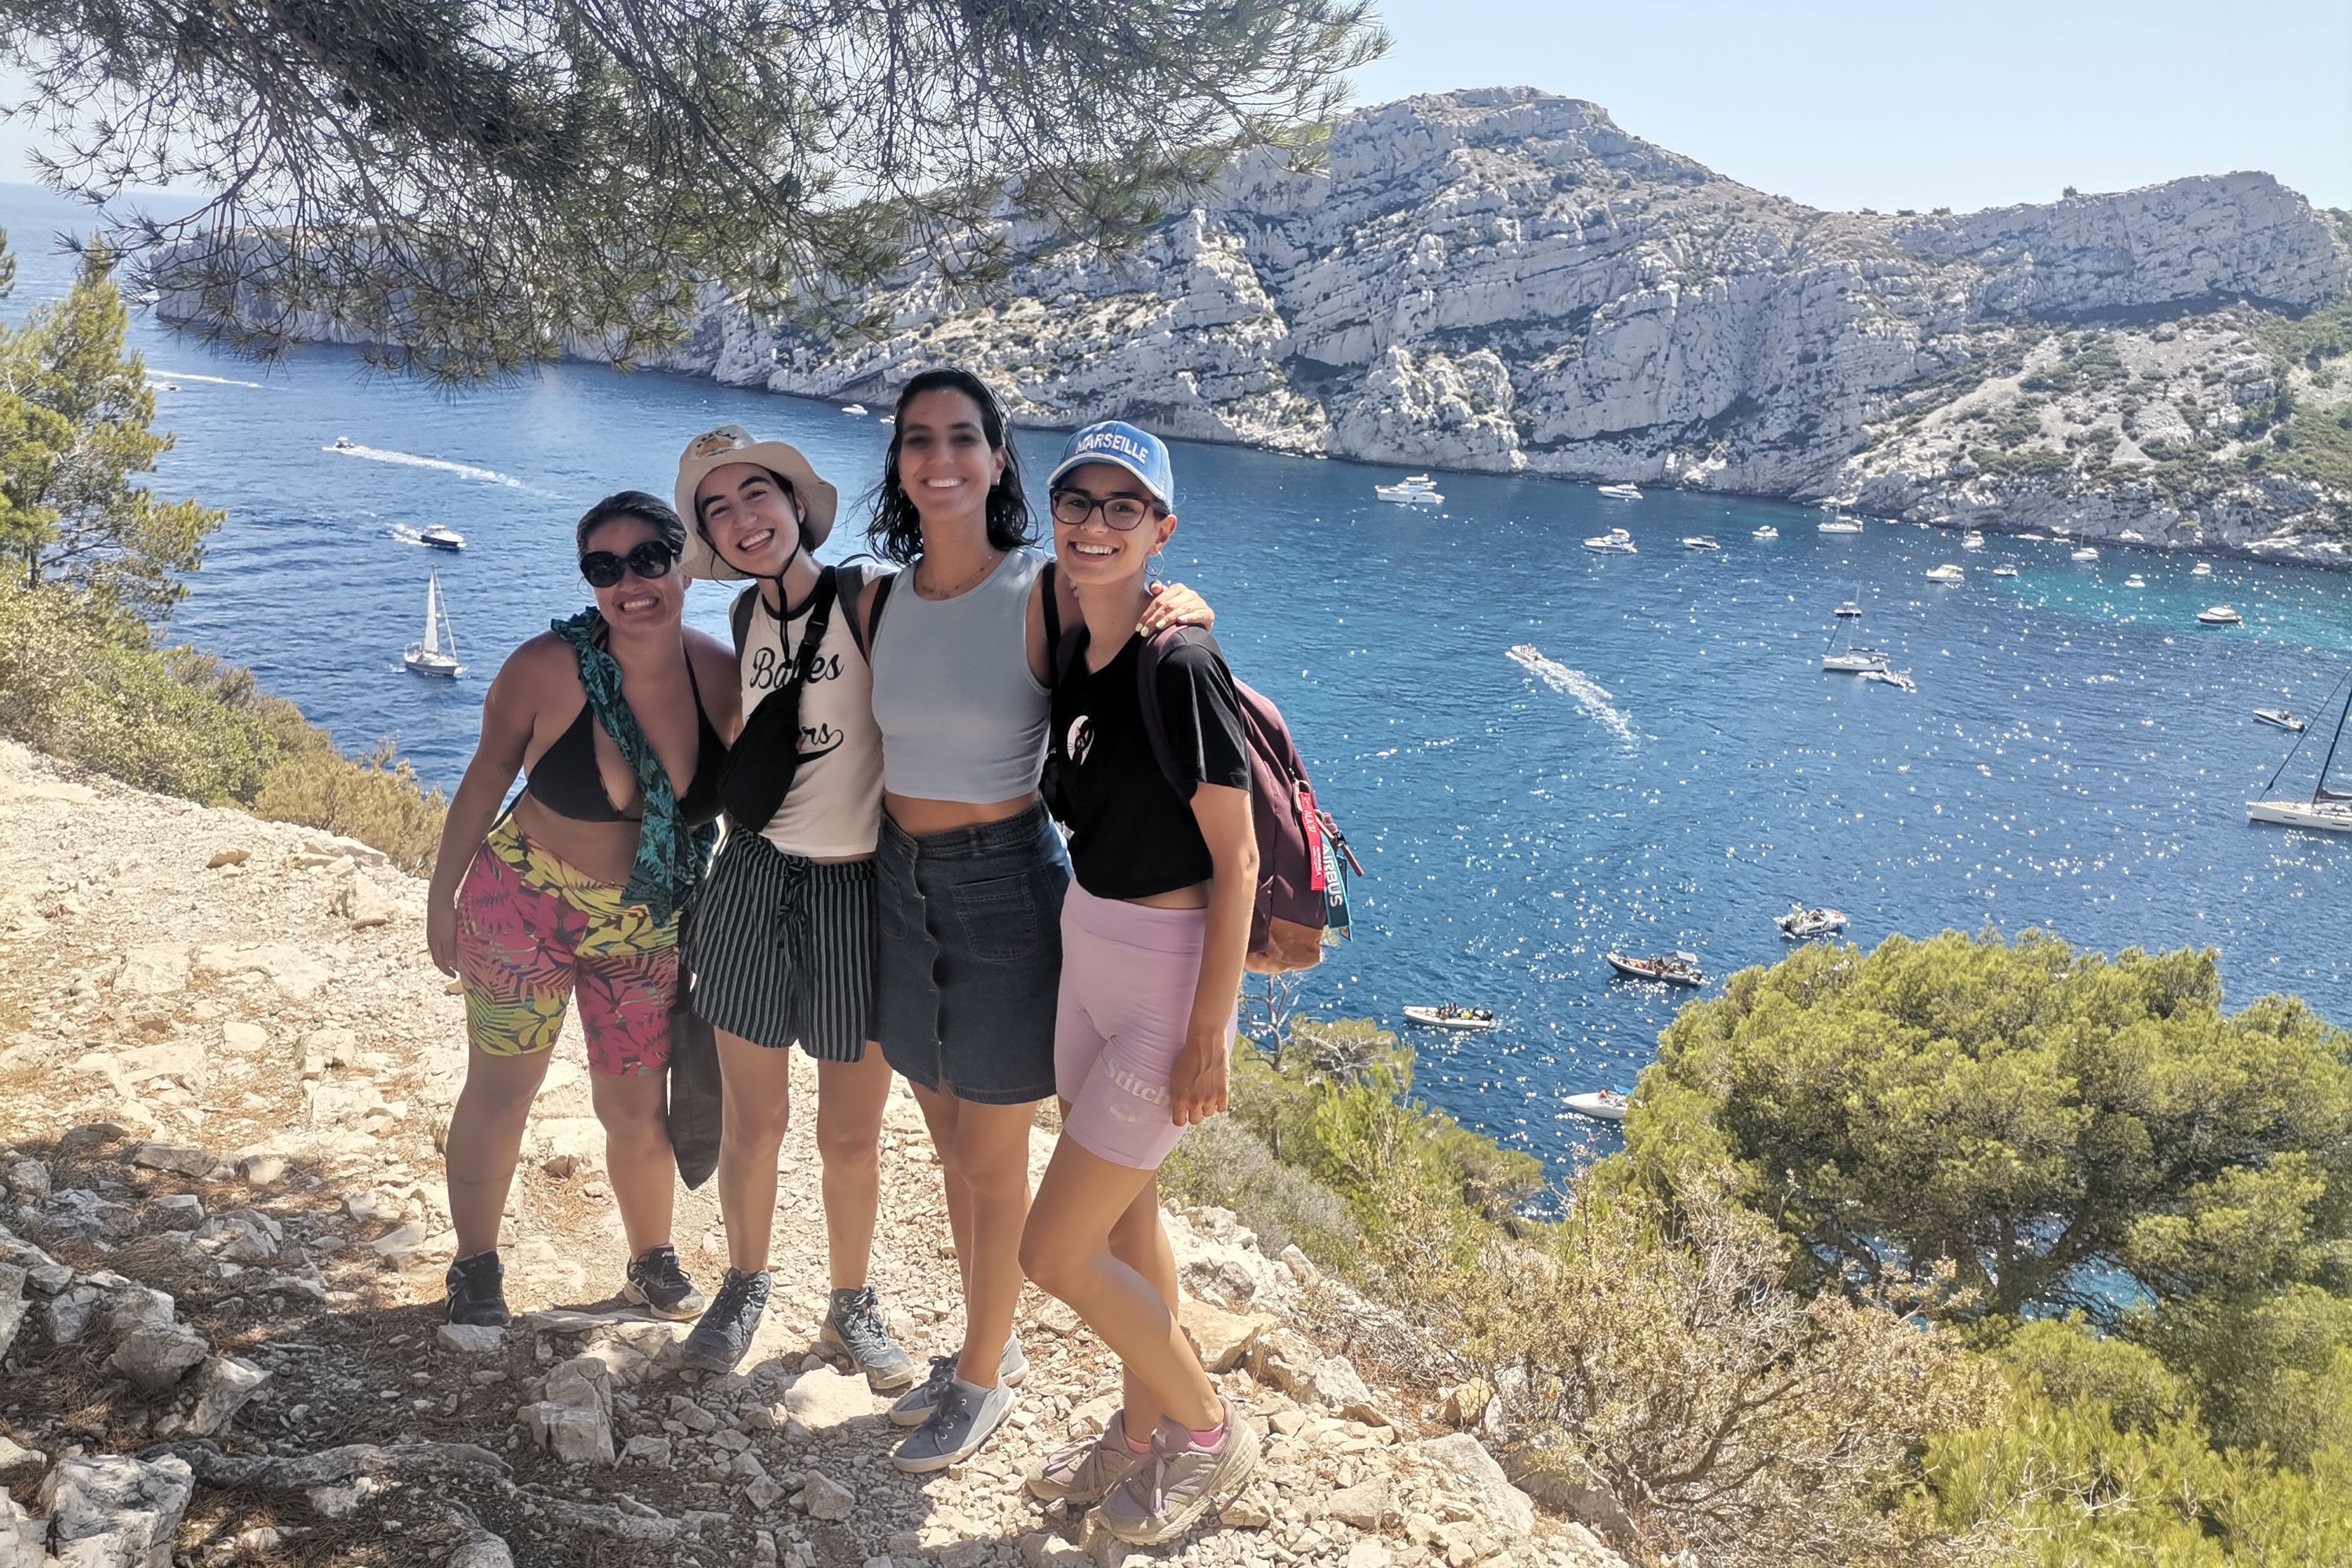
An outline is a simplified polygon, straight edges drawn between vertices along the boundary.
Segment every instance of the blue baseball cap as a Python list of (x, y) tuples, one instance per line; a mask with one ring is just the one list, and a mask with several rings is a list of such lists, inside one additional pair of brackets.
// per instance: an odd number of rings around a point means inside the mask
[(1121, 421), (1105, 421), (1086, 426), (1072, 435), (1046, 481), (1049, 487), (1074, 469), (1091, 463), (1110, 463), (1135, 475), (1164, 508), (1174, 509), (1172, 465), (1168, 449), (1159, 438), (1134, 426)]

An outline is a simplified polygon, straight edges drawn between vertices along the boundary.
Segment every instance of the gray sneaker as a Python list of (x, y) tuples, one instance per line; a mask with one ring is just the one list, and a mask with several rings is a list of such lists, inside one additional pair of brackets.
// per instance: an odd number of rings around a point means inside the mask
[(892, 1457), (893, 1467), (906, 1473), (928, 1473), (942, 1470), (971, 1456), (1000, 1426), (1013, 1403), (1013, 1389), (1003, 1383), (982, 1392), (973, 1392), (951, 1375), (927, 1420), (901, 1443)]
[[(950, 1355), (930, 1357), (929, 1374), (922, 1383), (899, 1398), (888, 1410), (889, 1420), (901, 1426), (918, 1426), (927, 1422), (940, 1398), (941, 1391), (954, 1381), (959, 1357)], [(1009, 1340), (1000, 1362), (999, 1381), (1001, 1387), (1018, 1387), (1030, 1371), (1026, 1356), (1016, 1336)]]
[(915, 1360), (893, 1342), (880, 1313), (875, 1291), (869, 1287), (853, 1289), (833, 1291), (827, 1315), (820, 1334), (820, 1346), (827, 1352), (847, 1358), (866, 1378), (870, 1388), (877, 1393), (905, 1388), (918, 1380)]
[(1225, 1435), (1215, 1449), (1192, 1448), (1188, 1433), (1165, 1420), (1154, 1435), (1151, 1457), (1106, 1495), (1097, 1515), (1108, 1533), (1129, 1545), (1154, 1546), (1177, 1539), (1190, 1531), (1204, 1513), (1240, 1494), (1256, 1471), (1261, 1448), (1255, 1430), (1228, 1400), (1223, 1402)]
[(1027, 1471), (1024, 1483), (1032, 1495), (1045, 1502), (1062, 1501), (1076, 1510), (1093, 1506), (1147, 1459), (1128, 1447), (1123, 1412), (1115, 1412), (1100, 1436), (1069, 1444)]

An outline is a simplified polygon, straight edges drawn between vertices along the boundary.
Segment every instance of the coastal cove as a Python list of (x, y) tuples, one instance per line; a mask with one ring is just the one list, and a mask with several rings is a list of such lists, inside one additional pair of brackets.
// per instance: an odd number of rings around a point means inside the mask
[[(1963, 556), (1955, 534), (1873, 522), (1861, 536), (1818, 535), (1813, 510), (1657, 489), (1634, 503), (1545, 479), (1444, 474), (1439, 508), (1383, 506), (1371, 490), (1402, 470), (1192, 444), (1177, 451), (1181, 523), (1167, 564), (1218, 607), (1218, 635), (1237, 670), (1284, 706), (1324, 793), (1372, 874), (1358, 885), (1357, 935), (1304, 988), (1307, 1007), (1402, 1027), (1402, 1006), (1447, 999), (1496, 1009), (1493, 1035), (1414, 1038), (1422, 1092), (1468, 1124), (1564, 1167), (1584, 1124), (1559, 1109), (1563, 1093), (1632, 1082), (1684, 994), (1609, 980), (1604, 951), (1692, 949), (1712, 979), (1786, 951), (1769, 921), (1794, 899), (1843, 908), (1865, 946), (1891, 932), (2044, 925), (2082, 947), (2214, 945), (2234, 1003), (2288, 989), (2334, 1017), (2352, 1016), (2351, 844), (2246, 826), (2242, 810), (2292, 743), (2250, 717), (2258, 705), (2317, 715), (2352, 661), (2340, 577), (2236, 560), (2192, 580), (2188, 559), (2119, 551), (2078, 566), (2061, 545), (2000, 539)], [(825, 405), (682, 377), (561, 365), (523, 383), (452, 396), (365, 375), (349, 350), (299, 349), (270, 370), (207, 355), (141, 313), (131, 331), (162, 392), (157, 424), (180, 435), (158, 486), (229, 510), (171, 633), (250, 668), (352, 750), (391, 733), (429, 783), (452, 784), (472, 746), (482, 689), (507, 650), (583, 599), (568, 550), (571, 521), (597, 495), (629, 486), (666, 491), (680, 443), (726, 419), (794, 440), (853, 497), (878, 472), (886, 429)], [(61, 290), (65, 266), (35, 238), (70, 211), (38, 193), (5, 192), (5, 223), (25, 261), (13, 310)], [(1911, 694), (1820, 672), (1844, 599), (1864, 608), (1861, 634), (1918, 681)], [(467, 674), (446, 686), (400, 670), (437, 566)], [(1613, 525), (1629, 529), (1641, 553), (1603, 558), (1581, 544)], [(703, 586), (691, 598), (697, 623), (723, 632), (725, 591)], [(436, 522), (467, 536), (455, 557), (413, 542)], [(2243, 627), (2200, 629), (2197, 609), (2232, 603)], [(1921, 574), (1946, 560), (1966, 565), (1967, 582), (1947, 589)], [(1034, 473), (1059, 439), (1039, 431), (1022, 437)], [(2280, 784), (2308, 787), (2314, 747)], [(1679, 539), (1704, 532), (1724, 549), (1688, 552)], [(845, 523), (829, 556), (859, 542)]]

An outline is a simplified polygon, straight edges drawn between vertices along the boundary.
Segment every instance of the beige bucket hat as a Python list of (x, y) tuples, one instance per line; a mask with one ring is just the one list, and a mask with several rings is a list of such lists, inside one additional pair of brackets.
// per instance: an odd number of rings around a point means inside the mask
[(695, 498), (701, 480), (715, 468), (737, 463), (754, 463), (785, 478), (801, 501), (812, 548), (824, 542), (830, 533), (839, 506), (836, 487), (822, 479), (800, 450), (783, 441), (759, 441), (741, 425), (726, 424), (688, 441), (680, 458), (674, 502), (688, 531), (680, 565), (688, 579), (726, 582), (749, 580), (746, 574), (728, 564), (709, 545), (701, 530)]

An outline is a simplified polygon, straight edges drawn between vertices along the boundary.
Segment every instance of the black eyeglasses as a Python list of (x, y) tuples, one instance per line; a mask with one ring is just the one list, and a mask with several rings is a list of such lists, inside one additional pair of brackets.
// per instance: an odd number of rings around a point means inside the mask
[(641, 580), (653, 581), (667, 575), (677, 559), (677, 551), (661, 540), (646, 540), (622, 555), (605, 551), (589, 552), (580, 558), (582, 574), (593, 588), (609, 588), (620, 583), (625, 572), (634, 572)]
[(1083, 526), (1091, 513), (1099, 509), (1108, 528), (1123, 531), (1133, 530), (1153, 513), (1152, 503), (1129, 496), (1116, 496), (1100, 500), (1073, 487), (1051, 490), (1049, 498), (1051, 514), (1056, 523), (1071, 527)]

